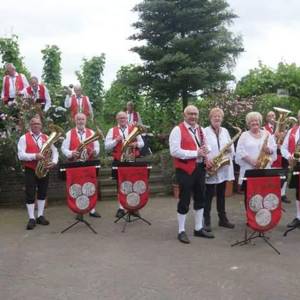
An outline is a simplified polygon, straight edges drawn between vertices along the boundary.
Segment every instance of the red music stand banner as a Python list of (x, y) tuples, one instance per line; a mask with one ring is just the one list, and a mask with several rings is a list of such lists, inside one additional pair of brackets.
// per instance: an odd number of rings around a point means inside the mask
[(94, 166), (88, 166), (90, 167), (67, 168), (66, 171), (66, 177), (67, 199), (67, 203), (70, 209), (74, 212), (78, 214), (83, 214), (87, 213), (96, 206), (98, 190), (97, 186), (96, 167)]
[(118, 200), (123, 207), (130, 212), (133, 212), (139, 210), (147, 204), (149, 196), (148, 173), (148, 166), (135, 167), (131, 166), (128, 167), (118, 166)]
[(275, 227), (279, 222), (281, 218), (281, 185), (280, 176), (271, 177), (247, 177), (246, 202), (246, 207), (247, 223), (250, 228), (258, 232), (265, 232)]

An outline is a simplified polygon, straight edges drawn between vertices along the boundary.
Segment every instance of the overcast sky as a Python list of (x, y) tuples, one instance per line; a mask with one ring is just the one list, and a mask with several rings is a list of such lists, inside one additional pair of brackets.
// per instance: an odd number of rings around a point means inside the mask
[[(23, 1), (1, 1), (0, 37), (8, 37), (12, 34), (18, 35), (21, 53), (24, 57), (25, 63), (33, 75), (41, 76), (42, 70), (42, 56), (40, 51), (47, 45), (56, 44), (62, 51), (62, 75), (64, 84), (75, 83), (76, 79), (74, 71), (79, 69), (83, 57), (89, 58), (105, 52), (106, 58), (106, 64), (104, 78), (106, 88), (108, 88), (120, 66), (132, 63), (139, 63), (139, 57), (128, 50), (135, 44), (127, 39), (133, 32), (131, 24), (138, 18), (131, 10), (140, 0), (63, 0), (29, 0)], [(298, 38), (300, 30), (300, 0), (229, 0), (228, 2), (233, 10), (239, 17), (232, 26), (230, 30), (242, 35), (245, 52), (239, 57), (234, 73), (238, 79), (247, 74), (248, 70), (257, 66), (259, 60), (272, 67), (276, 67), (278, 61), (295, 62), (300, 65), (300, 39)]]

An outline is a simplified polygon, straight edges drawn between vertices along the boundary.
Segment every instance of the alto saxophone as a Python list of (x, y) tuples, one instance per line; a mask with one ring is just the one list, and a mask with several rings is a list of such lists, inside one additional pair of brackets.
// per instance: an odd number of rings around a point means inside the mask
[(264, 149), (267, 146), (270, 134), (267, 132), (265, 133), (267, 134), (262, 145), (259, 155), (257, 159), (257, 163), (256, 168), (259, 169), (265, 169), (267, 165), (271, 162), (271, 158), (270, 154), (266, 153)]
[(36, 167), (35, 172), (35, 173), (38, 178), (42, 178), (46, 176), (47, 175), (49, 171), (48, 167), (47, 167), (51, 160), (52, 152), (51, 147), (60, 137), (64, 135), (64, 132), (62, 128), (56, 125), (52, 124), (48, 126), (51, 131), (51, 133), (48, 139), (43, 145), (40, 152), (44, 157), (44, 159), (39, 160)]
[(235, 135), (231, 140), (231, 141), (226, 144), (221, 150), (219, 154), (212, 159), (212, 167), (206, 171), (209, 176), (211, 176), (215, 175), (220, 168), (226, 165), (228, 165), (230, 164), (230, 160), (227, 156), (227, 155), (229, 152), (229, 150), (234, 142), (238, 139), (242, 132), (242, 131), (239, 127), (231, 126), (238, 131)]

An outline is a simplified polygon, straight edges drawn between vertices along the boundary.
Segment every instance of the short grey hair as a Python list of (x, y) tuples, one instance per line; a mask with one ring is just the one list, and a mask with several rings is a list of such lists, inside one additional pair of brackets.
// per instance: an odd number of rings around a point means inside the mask
[(258, 120), (260, 124), (261, 127), (262, 123), (262, 119), (263, 121), (262, 115), (258, 112), (249, 112), (246, 116), (246, 123), (248, 127), (250, 123), (253, 119), (258, 119)]

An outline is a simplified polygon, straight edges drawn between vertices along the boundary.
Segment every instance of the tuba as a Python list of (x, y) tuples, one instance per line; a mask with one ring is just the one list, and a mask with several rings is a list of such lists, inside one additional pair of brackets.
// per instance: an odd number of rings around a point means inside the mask
[(35, 171), (35, 175), (39, 178), (43, 178), (44, 177), (48, 174), (49, 170), (47, 167), (49, 163), (51, 160), (52, 153), (51, 146), (56, 142), (57, 142), (60, 137), (64, 135), (64, 132), (62, 128), (56, 125), (50, 123), (49, 128), (51, 131), (51, 133), (48, 139), (43, 145), (40, 152), (45, 158), (41, 160), (38, 161)]
[(121, 151), (122, 153), (121, 158), (121, 162), (131, 162), (135, 160), (135, 157), (133, 149), (130, 145), (136, 138), (139, 135), (145, 132), (146, 132), (146, 126), (140, 125), (135, 125), (132, 131), (131, 132), (123, 142)]
[(96, 126), (96, 131), (90, 136), (80, 143), (80, 144), (76, 150), (77, 151), (80, 153), (79, 157), (79, 161), (86, 161), (88, 158), (87, 149), (87, 145), (95, 141), (100, 139), (104, 139), (104, 136), (101, 130), (97, 127)]
[(275, 134), (276, 144), (282, 145), (284, 137), (283, 138), (282, 133), (286, 133), (285, 132), (287, 128), (290, 124), (294, 125), (297, 121), (297, 119), (293, 117), (288, 117), (288, 113), (289, 115), (291, 112), (291, 111), (277, 107), (273, 107), (274, 110), (279, 113), (279, 116), (277, 120), (275, 121), (276, 125)]
[(215, 175), (220, 168), (226, 165), (228, 165), (230, 164), (230, 160), (227, 156), (229, 150), (234, 142), (238, 139), (242, 132), (242, 131), (239, 127), (231, 126), (238, 131), (235, 135), (231, 140), (231, 141), (226, 144), (221, 150), (219, 154), (212, 159), (212, 167), (206, 171), (209, 176), (211, 176)]
[(267, 146), (270, 134), (266, 131), (266, 136), (263, 142), (259, 155), (257, 159), (257, 163), (256, 168), (259, 169), (265, 169), (268, 164), (269, 164), (271, 160), (271, 156), (264, 151), (264, 148)]

